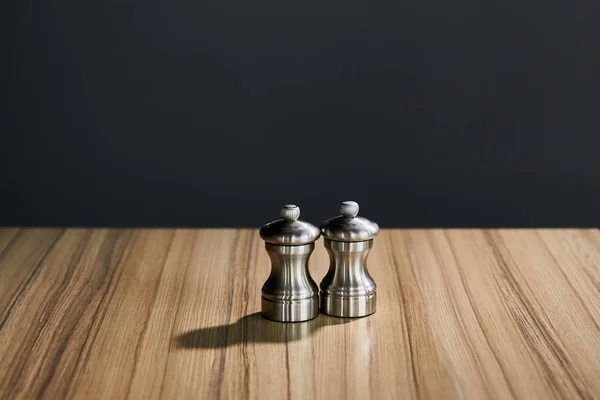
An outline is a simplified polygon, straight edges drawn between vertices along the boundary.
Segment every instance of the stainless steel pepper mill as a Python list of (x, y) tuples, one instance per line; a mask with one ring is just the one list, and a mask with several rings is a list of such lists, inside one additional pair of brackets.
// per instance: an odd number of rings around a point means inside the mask
[(300, 213), (299, 207), (295, 205), (284, 205), (281, 210), (281, 218), (265, 225), (260, 230), (260, 236), (266, 242), (265, 247), (271, 261), (271, 272), (262, 289), (262, 298), (261, 303), (262, 315), (267, 319), (284, 322), (293, 322), (309, 320), (318, 316), (318, 286), (311, 277), (308, 270), (308, 260), (314, 249), (314, 242), (321, 236), (318, 228), (310, 223), (298, 220)]
[(373, 239), (379, 232), (379, 226), (374, 222), (362, 217), (358, 217), (359, 207), (358, 203), (351, 201), (346, 201), (341, 204), (340, 215), (325, 221), (320, 227), (324, 238), (325, 247), (330, 257), (330, 266), (328, 272), (320, 284), (320, 307), (322, 312), (331, 316), (344, 317), (360, 317), (372, 314), (376, 311), (376, 283), (369, 274), (366, 261), (373, 244)]

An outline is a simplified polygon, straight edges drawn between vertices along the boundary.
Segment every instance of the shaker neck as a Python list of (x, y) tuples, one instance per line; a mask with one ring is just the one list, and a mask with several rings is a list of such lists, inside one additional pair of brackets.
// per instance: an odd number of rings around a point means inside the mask
[(311, 254), (316, 244), (312, 243), (301, 245), (279, 245), (266, 242), (265, 247), (266, 251), (270, 253), (277, 253), (286, 256), (301, 256)]
[(348, 242), (335, 241), (325, 238), (324, 239), (324, 245), (327, 250), (344, 253), (364, 252), (370, 250), (373, 246), (373, 239), (365, 240), (366, 241)]

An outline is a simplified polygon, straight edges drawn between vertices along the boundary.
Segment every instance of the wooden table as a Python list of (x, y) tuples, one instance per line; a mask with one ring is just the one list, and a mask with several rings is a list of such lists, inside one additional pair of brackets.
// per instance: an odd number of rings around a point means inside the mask
[[(600, 399), (600, 232), (596, 230), (383, 230), (369, 258), (370, 272), (378, 284), (378, 312), (368, 318), (345, 320), (321, 315), (311, 322), (284, 324), (260, 318), (260, 289), (271, 267), (257, 230), (227, 230), (1, 229), (0, 238), (0, 399), (69, 398), (207, 399), (280, 398), (439, 399), (447, 398)], [(311, 259), (311, 274), (319, 282), (327, 268), (328, 258), (320, 240)]]

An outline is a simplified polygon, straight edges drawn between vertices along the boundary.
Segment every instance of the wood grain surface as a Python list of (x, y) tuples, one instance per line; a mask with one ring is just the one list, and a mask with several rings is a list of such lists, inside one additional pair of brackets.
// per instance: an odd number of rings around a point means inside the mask
[[(362, 319), (340, 319), (321, 315), (313, 321), (287, 324), (268, 321), (260, 317), (260, 289), (270, 270), (268, 256), (256, 230), (1, 229), (0, 238), (0, 399), (123, 399), (242, 399), (246, 398), (377, 399), (560, 399), (600, 399), (600, 231), (592, 230), (382, 230), (369, 257), (370, 272), (378, 284), (378, 312)], [(320, 239), (310, 262), (311, 274), (317, 282), (324, 276), (329, 261)]]

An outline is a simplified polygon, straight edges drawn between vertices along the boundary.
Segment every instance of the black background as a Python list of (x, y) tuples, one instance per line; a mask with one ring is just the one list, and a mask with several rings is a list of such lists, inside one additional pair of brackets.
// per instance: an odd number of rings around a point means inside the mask
[(339, 201), (350, 199), (361, 202), (361, 214), (387, 226), (600, 226), (600, 45), (599, 2), (591, 0), (527, 0), (489, 1), (461, 0), (304, 2), (221, 0), (88, 0), (11, 0), (2, 2), (2, 47), (0, 173), (0, 225), (257, 226), (277, 217), (280, 204), (291, 202), (301, 205), (303, 218), (316, 223), (337, 213)]

